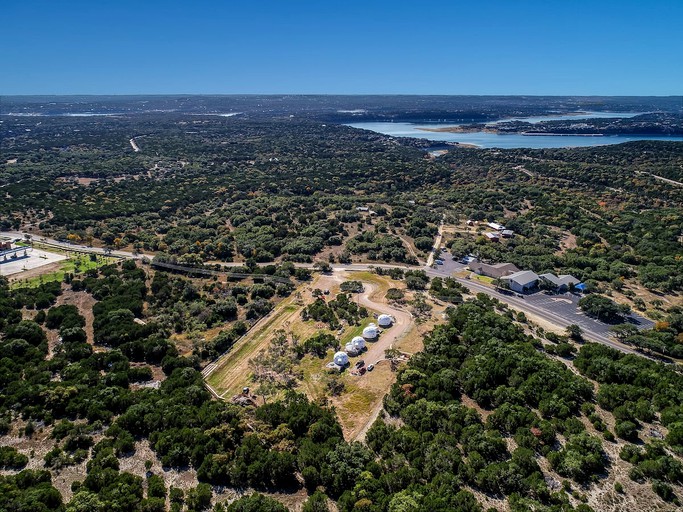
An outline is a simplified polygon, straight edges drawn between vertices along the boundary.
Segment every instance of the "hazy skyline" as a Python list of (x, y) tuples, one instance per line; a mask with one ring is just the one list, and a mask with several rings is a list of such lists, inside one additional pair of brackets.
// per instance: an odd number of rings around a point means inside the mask
[(62, 2), (10, 0), (2, 3), (3, 29), (0, 34), (2, 76), (0, 94), (237, 94), (241, 93), (424, 94), (631, 95), (681, 95), (683, 68), (680, 62), (683, 45), (680, 29), (683, 19), (683, 3), (678, 0), (575, 2), (503, 1), (424, 3), (395, 1), (351, 2), (268, 1), (244, 2), (172, 1)]

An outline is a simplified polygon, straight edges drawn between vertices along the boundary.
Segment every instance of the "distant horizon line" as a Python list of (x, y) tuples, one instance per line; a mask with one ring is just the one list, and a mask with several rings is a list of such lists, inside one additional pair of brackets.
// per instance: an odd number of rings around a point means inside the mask
[(37, 97), (170, 97), (176, 96), (215, 97), (258, 96), (269, 96), (273, 97), (290, 96), (304, 97), (321, 96), (343, 96), (356, 97), (360, 96), (403, 97), (499, 97), (558, 98), (674, 98), (679, 97), (683, 98), (683, 94), (520, 94), (474, 94), (396, 93), (73, 93), (57, 94), (53, 93), (11, 94), (0, 93), (0, 98), (9, 98), (20, 97), (24, 98)]

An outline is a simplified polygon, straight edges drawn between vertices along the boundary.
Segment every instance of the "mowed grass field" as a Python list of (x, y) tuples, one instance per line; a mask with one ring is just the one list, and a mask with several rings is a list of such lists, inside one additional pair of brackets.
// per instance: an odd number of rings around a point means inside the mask
[(90, 256), (83, 255), (72, 257), (59, 263), (59, 269), (50, 271), (30, 278), (14, 280), (11, 284), (11, 289), (22, 288), (34, 288), (44, 283), (56, 281), (60, 282), (64, 280), (65, 275), (70, 274), (77, 276), (85, 273), (86, 271), (100, 267), (117, 261), (117, 259), (103, 256), (97, 256), (96, 260), (91, 260)]

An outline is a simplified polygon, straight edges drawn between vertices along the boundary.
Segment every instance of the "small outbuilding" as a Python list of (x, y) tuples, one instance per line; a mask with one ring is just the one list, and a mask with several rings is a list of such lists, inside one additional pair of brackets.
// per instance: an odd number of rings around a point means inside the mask
[(334, 372), (338, 373), (342, 372), (344, 368), (338, 365), (333, 362), (328, 362), (330, 363), (327, 363), (326, 367), (329, 372)]
[(378, 332), (377, 327), (374, 323), (370, 323), (367, 327), (363, 329), (362, 336), (365, 340), (373, 340), (378, 337)]
[(488, 221), (487, 226), (497, 231), (501, 231), (505, 230), (505, 226), (502, 225), (494, 222), (489, 222)]
[(381, 314), (378, 318), (378, 325), (381, 327), (387, 327), (391, 326), (393, 322), (393, 318), (389, 315), (385, 314)]
[(335, 352), (333, 360), (334, 364), (338, 366), (343, 367), (347, 366), (349, 363), (349, 358), (347, 353), (342, 351), (340, 351), (336, 353)]

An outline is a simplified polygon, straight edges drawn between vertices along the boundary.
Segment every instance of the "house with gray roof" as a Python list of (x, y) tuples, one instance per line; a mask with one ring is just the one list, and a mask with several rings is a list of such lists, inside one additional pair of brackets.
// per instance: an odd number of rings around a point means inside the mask
[(520, 293), (526, 293), (537, 287), (539, 279), (538, 275), (532, 271), (520, 271), (510, 275), (502, 277), (501, 279), (507, 281), (511, 290)]
[(518, 272), (521, 270), (511, 263), (501, 263), (493, 265), (477, 262), (476, 261), (469, 264), (469, 269), (479, 275), (490, 277), (495, 279), (499, 279), (505, 276)]
[(558, 276), (552, 273), (540, 274), (539, 278), (541, 279), (553, 288), (560, 291), (567, 290), (571, 287), (579, 284), (580, 280), (570, 275), (562, 274)]

